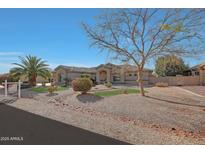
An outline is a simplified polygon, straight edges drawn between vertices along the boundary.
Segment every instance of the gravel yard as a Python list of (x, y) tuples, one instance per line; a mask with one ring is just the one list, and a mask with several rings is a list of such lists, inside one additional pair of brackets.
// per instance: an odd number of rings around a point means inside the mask
[[(102, 97), (96, 96), (91, 93), (86, 95), (81, 95), (70, 90), (68, 90), (54, 94), (53, 96), (49, 96), (45, 93), (40, 94), (27, 92), (24, 98), (17, 100), (10, 98), (12, 100), (9, 105), (40, 115), (94, 132), (133, 144), (205, 144), (205, 99), (180, 90), (176, 87), (162, 88), (153, 87), (145, 89), (148, 90), (147, 97), (143, 97), (138, 94), (125, 94), (109, 97)], [(4, 99), (0, 95), (0, 99)], [(30, 98), (25, 98), (27, 95)]]

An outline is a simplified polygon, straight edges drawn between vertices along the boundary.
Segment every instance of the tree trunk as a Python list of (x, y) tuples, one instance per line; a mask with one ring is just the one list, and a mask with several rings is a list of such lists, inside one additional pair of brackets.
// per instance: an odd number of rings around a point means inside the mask
[(145, 96), (144, 88), (143, 81), (143, 76), (142, 78), (143, 73), (142, 69), (138, 69), (138, 74), (137, 72), (138, 77), (138, 81), (137, 79), (140, 89), (141, 95), (144, 96)]
[(36, 75), (33, 75), (30, 79), (30, 84), (32, 87), (36, 86)]

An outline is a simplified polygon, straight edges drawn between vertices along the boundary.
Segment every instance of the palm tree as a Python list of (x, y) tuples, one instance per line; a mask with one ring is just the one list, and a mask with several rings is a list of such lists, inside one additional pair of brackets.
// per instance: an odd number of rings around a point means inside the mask
[(21, 63), (12, 63), (17, 66), (13, 68), (10, 71), (11, 74), (17, 77), (26, 76), (24, 77), (28, 78), (29, 82), (31, 86), (35, 86), (36, 84), (37, 75), (38, 76), (40, 76), (46, 79), (50, 78), (51, 76), (51, 74), (48, 68), (49, 65), (46, 64), (46, 61), (44, 61), (40, 58), (38, 58), (35, 56), (34, 56), (29, 55), (24, 58), (25, 57), (19, 57)]

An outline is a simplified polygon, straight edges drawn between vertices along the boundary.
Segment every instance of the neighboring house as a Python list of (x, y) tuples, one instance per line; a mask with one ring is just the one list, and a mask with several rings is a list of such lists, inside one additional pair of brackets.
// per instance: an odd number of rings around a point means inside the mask
[[(85, 67), (77, 67), (65, 66), (61, 65), (56, 68), (54, 74), (53, 73), (54, 82), (58, 84), (60, 84), (64, 83), (65, 78), (70, 79), (68, 80), (73, 80), (76, 78), (81, 76), (81, 74), (88, 74), (91, 76), (92, 80), (94, 80), (98, 83), (103, 83), (107, 82), (116, 83), (122, 83), (120, 84), (128, 83), (137, 84), (136, 79), (137, 81), (137, 67), (132, 65), (116, 65), (109, 63), (105, 64), (102, 64), (96, 67), (87, 68)], [(143, 74), (144, 84), (148, 84), (149, 78), (151, 75), (152, 77), (152, 70), (146, 69), (145, 68)]]
[(150, 78), (149, 83), (152, 84), (156, 84), (158, 82), (165, 82), (169, 84), (167, 85), (174, 86), (199, 86), (197, 85), (204, 86), (205, 84), (205, 62), (203, 63), (202, 63), (192, 67), (189, 69), (183, 72), (184, 75), (182, 76), (172, 76), (160, 77), (156, 77)]
[(200, 84), (201, 85), (205, 85), (205, 62), (202, 63), (197, 65), (196, 65), (192, 67), (188, 70), (186, 72), (188, 76), (199, 76)]
[(196, 65), (192, 67), (187, 71), (189, 76), (201, 75), (200, 74), (201, 72), (202, 74), (205, 69), (205, 62), (202, 63), (197, 65)]

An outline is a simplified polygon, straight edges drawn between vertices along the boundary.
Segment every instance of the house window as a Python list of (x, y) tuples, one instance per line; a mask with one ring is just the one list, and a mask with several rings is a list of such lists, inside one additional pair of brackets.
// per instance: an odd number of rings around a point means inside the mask
[(129, 75), (130, 76), (132, 76), (131, 72)]
[(199, 75), (199, 72), (195, 72), (195, 75)]
[(134, 75), (135, 76), (137, 76), (136, 72)]
[(115, 74), (114, 76), (113, 74), (113, 81), (120, 81), (120, 75), (119, 74)]

